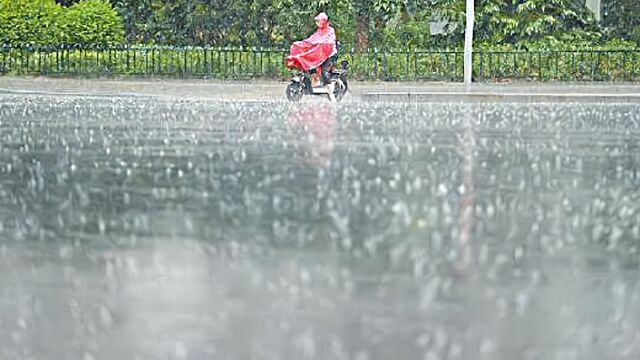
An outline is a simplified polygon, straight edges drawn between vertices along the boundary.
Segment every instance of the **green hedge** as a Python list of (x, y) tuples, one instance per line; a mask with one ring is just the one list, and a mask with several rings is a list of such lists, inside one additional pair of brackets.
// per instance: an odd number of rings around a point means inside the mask
[(124, 40), (124, 28), (123, 21), (107, 0), (83, 0), (68, 8), (61, 7), (53, 0), (0, 0), (0, 44), (19, 45), (23, 44), (40, 45), (67, 44), (97, 44), (106, 45), (121, 44)]
[[(182, 77), (235, 78), (287, 78), (291, 72), (283, 66), (287, 51), (283, 49), (186, 47), (182, 48), (125, 46), (113, 47), (82, 47), (72, 46), (50, 47), (6, 47), (0, 47), (0, 74), (22, 74), (88, 76), (108, 76), (125, 75)], [(490, 81), (503, 79), (550, 80), (573, 81), (640, 81), (640, 50), (615, 50), (589, 49), (591, 50), (479, 51), (474, 53), (474, 76), (477, 81)], [(397, 50), (372, 50), (365, 52), (357, 52), (344, 48), (342, 57), (350, 62), (350, 79), (395, 81), (422, 80), (460, 81), (463, 76), (463, 53), (459, 51)]]
[(623, 50), (580, 50), (578, 51), (539, 51), (525, 52), (521, 51), (480, 53), (474, 57), (474, 75), (481, 78), (492, 79), (518, 79), (576, 81), (632, 81), (640, 79), (640, 52)]

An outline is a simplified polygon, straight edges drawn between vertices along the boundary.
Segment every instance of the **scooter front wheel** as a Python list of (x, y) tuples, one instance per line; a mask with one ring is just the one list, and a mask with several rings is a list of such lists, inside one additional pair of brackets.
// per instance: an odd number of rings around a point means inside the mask
[(300, 82), (292, 81), (287, 85), (285, 93), (288, 100), (292, 102), (298, 102), (302, 99), (303, 95), (303, 86)]
[(336, 100), (338, 102), (342, 100), (346, 93), (348, 89), (347, 84), (345, 83), (340, 79), (338, 79), (335, 83), (334, 92), (334, 96)]

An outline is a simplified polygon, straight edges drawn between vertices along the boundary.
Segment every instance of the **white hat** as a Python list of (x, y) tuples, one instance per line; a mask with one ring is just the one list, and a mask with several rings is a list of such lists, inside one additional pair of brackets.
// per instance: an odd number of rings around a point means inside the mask
[(320, 13), (313, 19), (317, 21), (322, 20), (328, 20), (328, 17), (326, 13), (322, 12)]

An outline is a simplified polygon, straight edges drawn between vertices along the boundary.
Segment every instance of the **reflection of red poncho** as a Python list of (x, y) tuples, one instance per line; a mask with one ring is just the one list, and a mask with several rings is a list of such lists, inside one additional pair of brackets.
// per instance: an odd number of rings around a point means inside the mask
[(319, 29), (310, 37), (302, 41), (294, 42), (291, 46), (289, 55), (286, 59), (286, 67), (298, 69), (305, 71), (319, 67), (326, 60), (337, 52), (336, 45), (336, 38), (334, 29), (328, 25)]
[(333, 106), (328, 103), (320, 103), (316, 106), (307, 106), (304, 104), (295, 104), (289, 108), (288, 117), (289, 123), (295, 128), (302, 131), (305, 136), (299, 144), (304, 153), (304, 162), (317, 165), (323, 167), (327, 166), (330, 160), (334, 145), (333, 145), (336, 129), (336, 115)]

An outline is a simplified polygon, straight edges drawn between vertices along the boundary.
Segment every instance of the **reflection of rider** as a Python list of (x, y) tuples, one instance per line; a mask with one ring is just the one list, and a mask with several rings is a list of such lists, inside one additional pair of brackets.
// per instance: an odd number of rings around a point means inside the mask
[(317, 106), (307, 106), (300, 104), (295, 104), (290, 107), (288, 114), (288, 121), (295, 129), (302, 130), (305, 136), (305, 141), (301, 144), (305, 154), (304, 162), (315, 165), (321, 168), (328, 166), (333, 148), (333, 140), (336, 128), (336, 116), (334, 107), (327, 103), (318, 103)]

